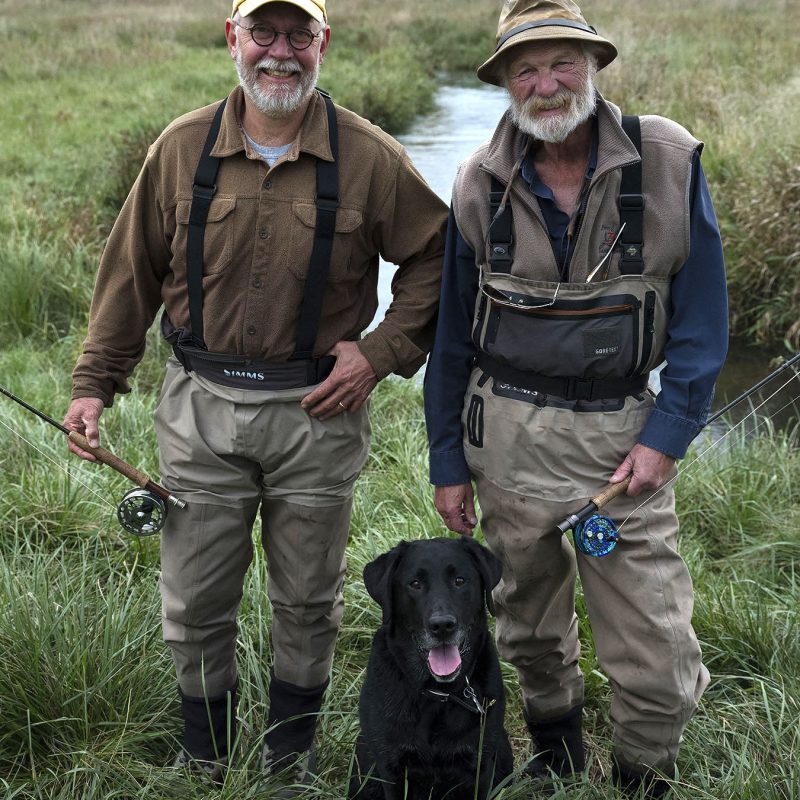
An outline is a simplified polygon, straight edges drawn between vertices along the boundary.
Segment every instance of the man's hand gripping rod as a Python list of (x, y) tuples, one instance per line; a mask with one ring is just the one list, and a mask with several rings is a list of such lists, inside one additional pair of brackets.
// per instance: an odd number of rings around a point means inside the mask
[(155, 534), (162, 528), (167, 512), (167, 503), (180, 509), (186, 508), (186, 503), (152, 480), (143, 472), (133, 467), (101, 446), (92, 447), (84, 435), (70, 430), (39, 410), (30, 405), (0, 385), (0, 392), (60, 431), (81, 448), (90, 453), (99, 461), (123, 475), (140, 488), (129, 490), (118, 505), (117, 512), (118, 520), (125, 530), (136, 535), (143, 536)]
[[(607, 555), (614, 547), (619, 538), (613, 523), (606, 518), (595, 516), (596, 512), (610, 501), (626, 491), (633, 476), (629, 476), (618, 483), (608, 484), (602, 492), (590, 500), (588, 504), (566, 518), (555, 527), (564, 535), (570, 530), (574, 530), (576, 548), (589, 555), (600, 556)], [(725, 406), (709, 418), (703, 427), (708, 426), (741, 402), (749, 397), (782, 372), (800, 361), (800, 351), (767, 376)]]

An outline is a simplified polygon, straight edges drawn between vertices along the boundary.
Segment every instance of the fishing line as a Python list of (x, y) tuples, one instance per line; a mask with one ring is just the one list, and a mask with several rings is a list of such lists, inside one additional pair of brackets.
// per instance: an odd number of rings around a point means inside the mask
[(100, 499), (102, 503), (116, 510), (116, 506), (109, 502), (106, 496), (95, 490), (91, 486), (84, 482), (60, 462), (38, 447), (31, 441), (0, 419), (0, 424), (21, 440), (27, 444), (38, 453), (52, 463), (66, 474), (68, 478), (76, 482)]
[[(800, 377), (800, 374), (792, 374), (788, 380), (747, 414), (736, 424), (717, 439), (670, 479), (661, 486), (632, 511), (617, 527), (617, 531), (621, 530), (634, 514), (646, 505), (660, 493), (666, 489), (680, 477), (690, 471), (694, 465), (741, 427), (750, 417), (754, 415), (784, 389)], [(754, 432), (773, 417), (800, 399), (800, 395), (796, 395), (780, 408), (766, 415), (765, 419), (755, 425)]]

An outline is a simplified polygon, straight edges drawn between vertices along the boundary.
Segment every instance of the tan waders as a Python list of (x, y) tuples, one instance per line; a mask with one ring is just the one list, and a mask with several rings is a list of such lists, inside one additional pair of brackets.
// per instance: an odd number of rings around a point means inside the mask
[(620, 527), (622, 540), (612, 554), (598, 559), (576, 553), (570, 541), (555, 529), (555, 524), (587, 501), (586, 487), (600, 487), (629, 451), (653, 404), (649, 394), (627, 398), (617, 411), (577, 413), (494, 394), (492, 379), (479, 386), (477, 370), (471, 381), (464, 408), (469, 409), (473, 395), (482, 397), (481, 442), (465, 437), (465, 453), (476, 480), (484, 533), (491, 548), (504, 562), (503, 578), (493, 593), (498, 608), (497, 637), (499, 653), (517, 668), (529, 725), (562, 717), (583, 703), (583, 679), (578, 662), (580, 648), (574, 602), (576, 568), (580, 577), (599, 661), (612, 686), (613, 751), (618, 763), (640, 773), (646, 766), (671, 772), (683, 731), (709, 679), (691, 623), (693, 592), (689, 573), (676, 548), (677, 526), (672, 489), (663, 490), (640, 510), (635, 509), (645, 498), (617, 498), (606, 510)]
[(172, 650), (181, 692), (190, 697), (216, 697), (230, 690), (237, 682), (235, 655), (238, 611), (245, 575), (252, 558), (251, 528), (260, 510), (262, 521), (262, 541), (268, 564), (267, 592), (272, 606), (273, 675), (296, 690), (318, 692), (317, 712), (331, 666), (336, 636), (343, 611), (342, 591), (353, 487), (368, 453), (370, 432), (367, 408), (322, 422), (311, 417), (298, 404), (309, 388), (277, 391), (243, 390), (217, 385), (186, 372), (171, 358), (155, 417), (161, 457), (161, 474), (165, 484), (187, 501), (187, 509), (169, 514), (160, 542), (163, 637)]

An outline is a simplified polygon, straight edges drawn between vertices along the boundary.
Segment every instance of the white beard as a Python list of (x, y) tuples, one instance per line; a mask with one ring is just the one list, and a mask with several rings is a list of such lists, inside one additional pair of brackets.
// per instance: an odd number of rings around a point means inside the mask
[[(518, 101), (511, 95), (510, 115), (513, 122), (522, 131), (537, 140), (552, 143), (564, 142), (574, 130), (594, 114), (596, 107), (596, 93), (592, 74), (588, 74), (582, 88), (574, 92), (563, 88), (554, 96), (547, 98), (533, 96), (522, 101)], [(564, 108), (565, 112), (558, 115), (541, 118), (537, 116), (537, 112), (550, 108)]]
[[(243, 63), (241, 51), (237, 49), (235, 61), (241, 87), (248, 98), (259, 111), (272, 118), (281, 118), (289, 116), (302, 107), (314, 91), (318, 78), (320, 65), (318, 59), (315, 68), (311, 71), (304, 71), (297, 60), (280, 61), (266, 57), (252, 67)], [(261, 69), (277, 70), (289, 73), (299, 73), (299, 80), (296, 86), (275, 86), (263, 87), (259, 82), (259, 73)]]

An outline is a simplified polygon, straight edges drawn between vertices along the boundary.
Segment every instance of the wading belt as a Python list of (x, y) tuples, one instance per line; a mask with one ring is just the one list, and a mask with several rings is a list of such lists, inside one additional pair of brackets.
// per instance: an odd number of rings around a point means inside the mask
[[(642, 193), (642, 165), (640, 160), (622, 167), (618, 204), (620, 216), (620, 227), (625, 224), (620, 240), (622, 251), (620, 270), (622, 274), (642, 274), (644, 268), (643, 255), (643, 225), (644, 197)], [(513, 215), (510, 199), (506, 204), (502, 214), (496, 217), (506, 187), (492, 175), (489, 198), (490, 202), (489, 254), (488, 260), (492, 273), (510, 273), (513, 263)], [(622, 115), (622, 127), (641, 157), (641, 137), (639, 116)]]
[(187, 371), (193, 371), (214, 382), (238, 388), (271, 390), (297, 388), (323, 381), (333, 368), (336, 358), (329, 356), (313, 358), (313, 350), (318, 331), (325, 288), (329, 273), (337, 210), (339, 206), (338, 129), (334, 106), (328, 95), (318, 89), (324, 101), (328, 120), (329, 140), (333, 161), (316, 159), (316, 222), (313, 244), (299, 317), (295, 350), (287, 362), (269, 362), (246, 356), (209, 352), (204, 341), (202, 280), (204, 259), (204, 236), (210, 206), (216, 191), (216, 180), (221, 158), (210, 155), (219, 133), (225, 101), (218, 106), (207, 136), (194, 178), (186, 251), (190, 322), (191, 331), (174, 328), (165, 313), (160, 324), (165, 337), (170, 343), (176, 356)]
[(618, 399), (643, 392), (648, 385), (648, 375), (620, 378), (595, 378), (553, 377), (525, 370), (520, 370), (500, 362), (490, 356), (483, 351), (479, 351), (475, 363), (482, 370), (496, 380), (520, 388), (545, 395), (551, 395), (569, 401), (591, 401), (605, 399)]

